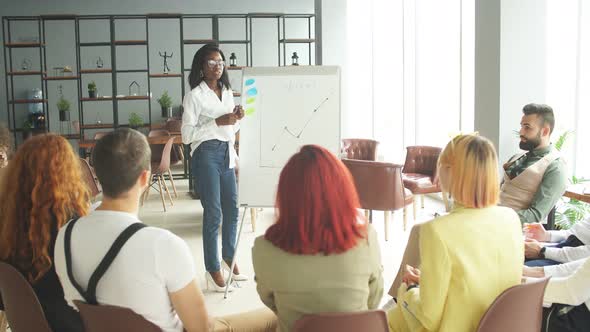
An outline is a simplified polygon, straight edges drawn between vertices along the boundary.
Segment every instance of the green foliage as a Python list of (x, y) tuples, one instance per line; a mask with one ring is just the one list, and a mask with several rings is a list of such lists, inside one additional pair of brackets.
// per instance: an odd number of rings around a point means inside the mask
[(88, 84), (88, 91), (95, 91), (97, 90), (97, 86), (95, 82), (93, 81)]
[[(590, 204), (574, 199), (569, 199), (562, 196), (561, 203), (556, 210), (555, 217), (555, 225), (560, 229), (566, 230), (570, 228), (579, 221), (585, 219), (590, 213)], [(555, 148), (560, 152), (568, 140), (568, 138), (572, 136), (574, 132), (570, 130), (567, 130), (558, 137), (554, 144)], [(574, 175), (569, 179), (570, 185), (578, 184), (590, 181), (590, 179), (579, 178)]]
[(157, 100), (159, 104), (160, 104), (162, 108), (167, 108), (172, 106), (172, 98), (168, 95), (168, 91), (165, 91), (159, 99)]
[(561, 151), (564, 145), (567, 141), (570, 136), (573, 135), (574, 132), (570, 130), (567, 130), (559, 136), (557, 140), (554, 144), (554, 147), (559, 151)]
[(62, 96), (61, 96), (56, 105), (59, 111), (69, 111), (71, 106), (69, 101), (67, 100)]
[(30, 121), (26, 120), (23, 122), (22, 129), (26, 131), (33, 129), (32, 128), (32, 123)]
[(128, 121), (129, 126), (133, 128), (135, 128), (139, 127), (143, 125), (143, 120), (140, 115), (134, 112), (130, 114)]

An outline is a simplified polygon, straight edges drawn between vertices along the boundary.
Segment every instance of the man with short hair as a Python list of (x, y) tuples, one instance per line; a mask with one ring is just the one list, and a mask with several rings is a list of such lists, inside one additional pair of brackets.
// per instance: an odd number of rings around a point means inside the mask
[(137, 131), (129, 129), (119, 129), (99, 139), (93, 151), (93, 162), (97, 176), (102, 185), (103, 199), (99, 207), (87, 216), (71, 221), (60, 229), (55, 246), (55, 268), (64, 290), (65, 299), (74, 307), (73, 300), (81, 300), (91, 304), (115, 305), (131, 309), (167, 332), (238, 331), (274, 331), (277, 325), (276, 316), (267, 308), (214, 319), (208, 318), (203, 296), (197, 284), (194, 260), (186, 243), (179, 237), (166, 230), (154, 227), (146, 227), (137, 217), (140, 197), (151, 181), (150, 162), (151, 153), (146, 137)]
[(567, 172), (565, 164), (557, 151), (549, 141), (555, 125), (553, 109), (547, 105), (531, 103), (524, 106), (521, 122), (519, 147), (527, 152), (513, 156), (503, 167), (505, 171), (500, 194), (500, 205), (506, 206), (515, 210), (519, 216), (522, 224), (543, 222), (565, 191), (567, 183)]
[[(63, 287), (66, 300), (74, 307), (73, 300), (120, 306), (130, 308), (165, 331), (207, 331), (210, 327), (202, 293), (197, 285), (194, 261), (187, 244), (179, 237), (166, 230), (153, 227), (145, 227), (137, 217), (140, 197), (151, 181), (150, 162), (151, 152), (145, 136), (132, 129), (119, 129), (107, 135), (98, 141), (93, 151), (93, 163), (103, 190), (103, 200), (100, 206), (87, 216), (71, 221), (60, 229), (55, 246), (55, 267)], [(133, 228), (140, 228), (129, 236), (113, 257), (103, 259), (116, 241)], [(107, 260), (107, 270), (97, 282), (89, 282), (99, 264)]]

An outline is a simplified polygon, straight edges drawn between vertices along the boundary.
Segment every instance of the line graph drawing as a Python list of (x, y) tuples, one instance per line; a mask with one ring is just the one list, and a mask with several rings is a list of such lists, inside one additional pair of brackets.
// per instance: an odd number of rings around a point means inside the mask
[(329, 99), (328, 96), (317, 105), (309, 116), (307, 120), (300, 130), (296, 135), (288, 126), (284, 126), (282, 131), (272, 148), (271, 151), (275, 152), (285, 134), (289, 134), (291, 136), (296, 139), (300, 139), (306, 128), (316, 115), (318, 111)]

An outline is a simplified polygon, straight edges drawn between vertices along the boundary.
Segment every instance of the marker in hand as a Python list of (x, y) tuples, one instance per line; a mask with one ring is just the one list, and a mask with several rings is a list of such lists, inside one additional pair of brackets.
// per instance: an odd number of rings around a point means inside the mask
[(241, 105), (236, 105), (234, 108), (233, 113), (239, 121), (240, 120), (244, 117), (245, 114), (243, 109)]

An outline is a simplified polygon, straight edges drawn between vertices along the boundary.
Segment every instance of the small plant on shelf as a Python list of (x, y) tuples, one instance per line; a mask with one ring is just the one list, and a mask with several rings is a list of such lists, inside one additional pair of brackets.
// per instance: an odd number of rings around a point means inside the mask
[(31, 136), (31, 132), (33, 127), (32, 124), (32, 122), (28, 120), (26, 120), (23, 122), (22, 129), (23, 140), (25, 140)]
[(69, 121), (70, 119), (70, 109), (71, 105), (69, 101), (67, 100), (62, 96), (61, 96), (56, 105), (59, 111), (59, 120), (62, 121)]
[(97, 98), (97, 86), (95, 82), (93, 81), (88, 84), (88, 92), (89, 98)]
[(168, 91), (164, 91), (164, 92), (158, 100), (157, 98), (157, 100), (161, 107), (161, 113), (162, 117), (170, 118), (172, 115), (172, 98), (168, 95)]
[(137, 129), (143, 125), (143, 120), (140, 115), (134, 112), (132, 112), (129, 116), (128, 123), (130, 128), (134, 129), (138, 130)]

